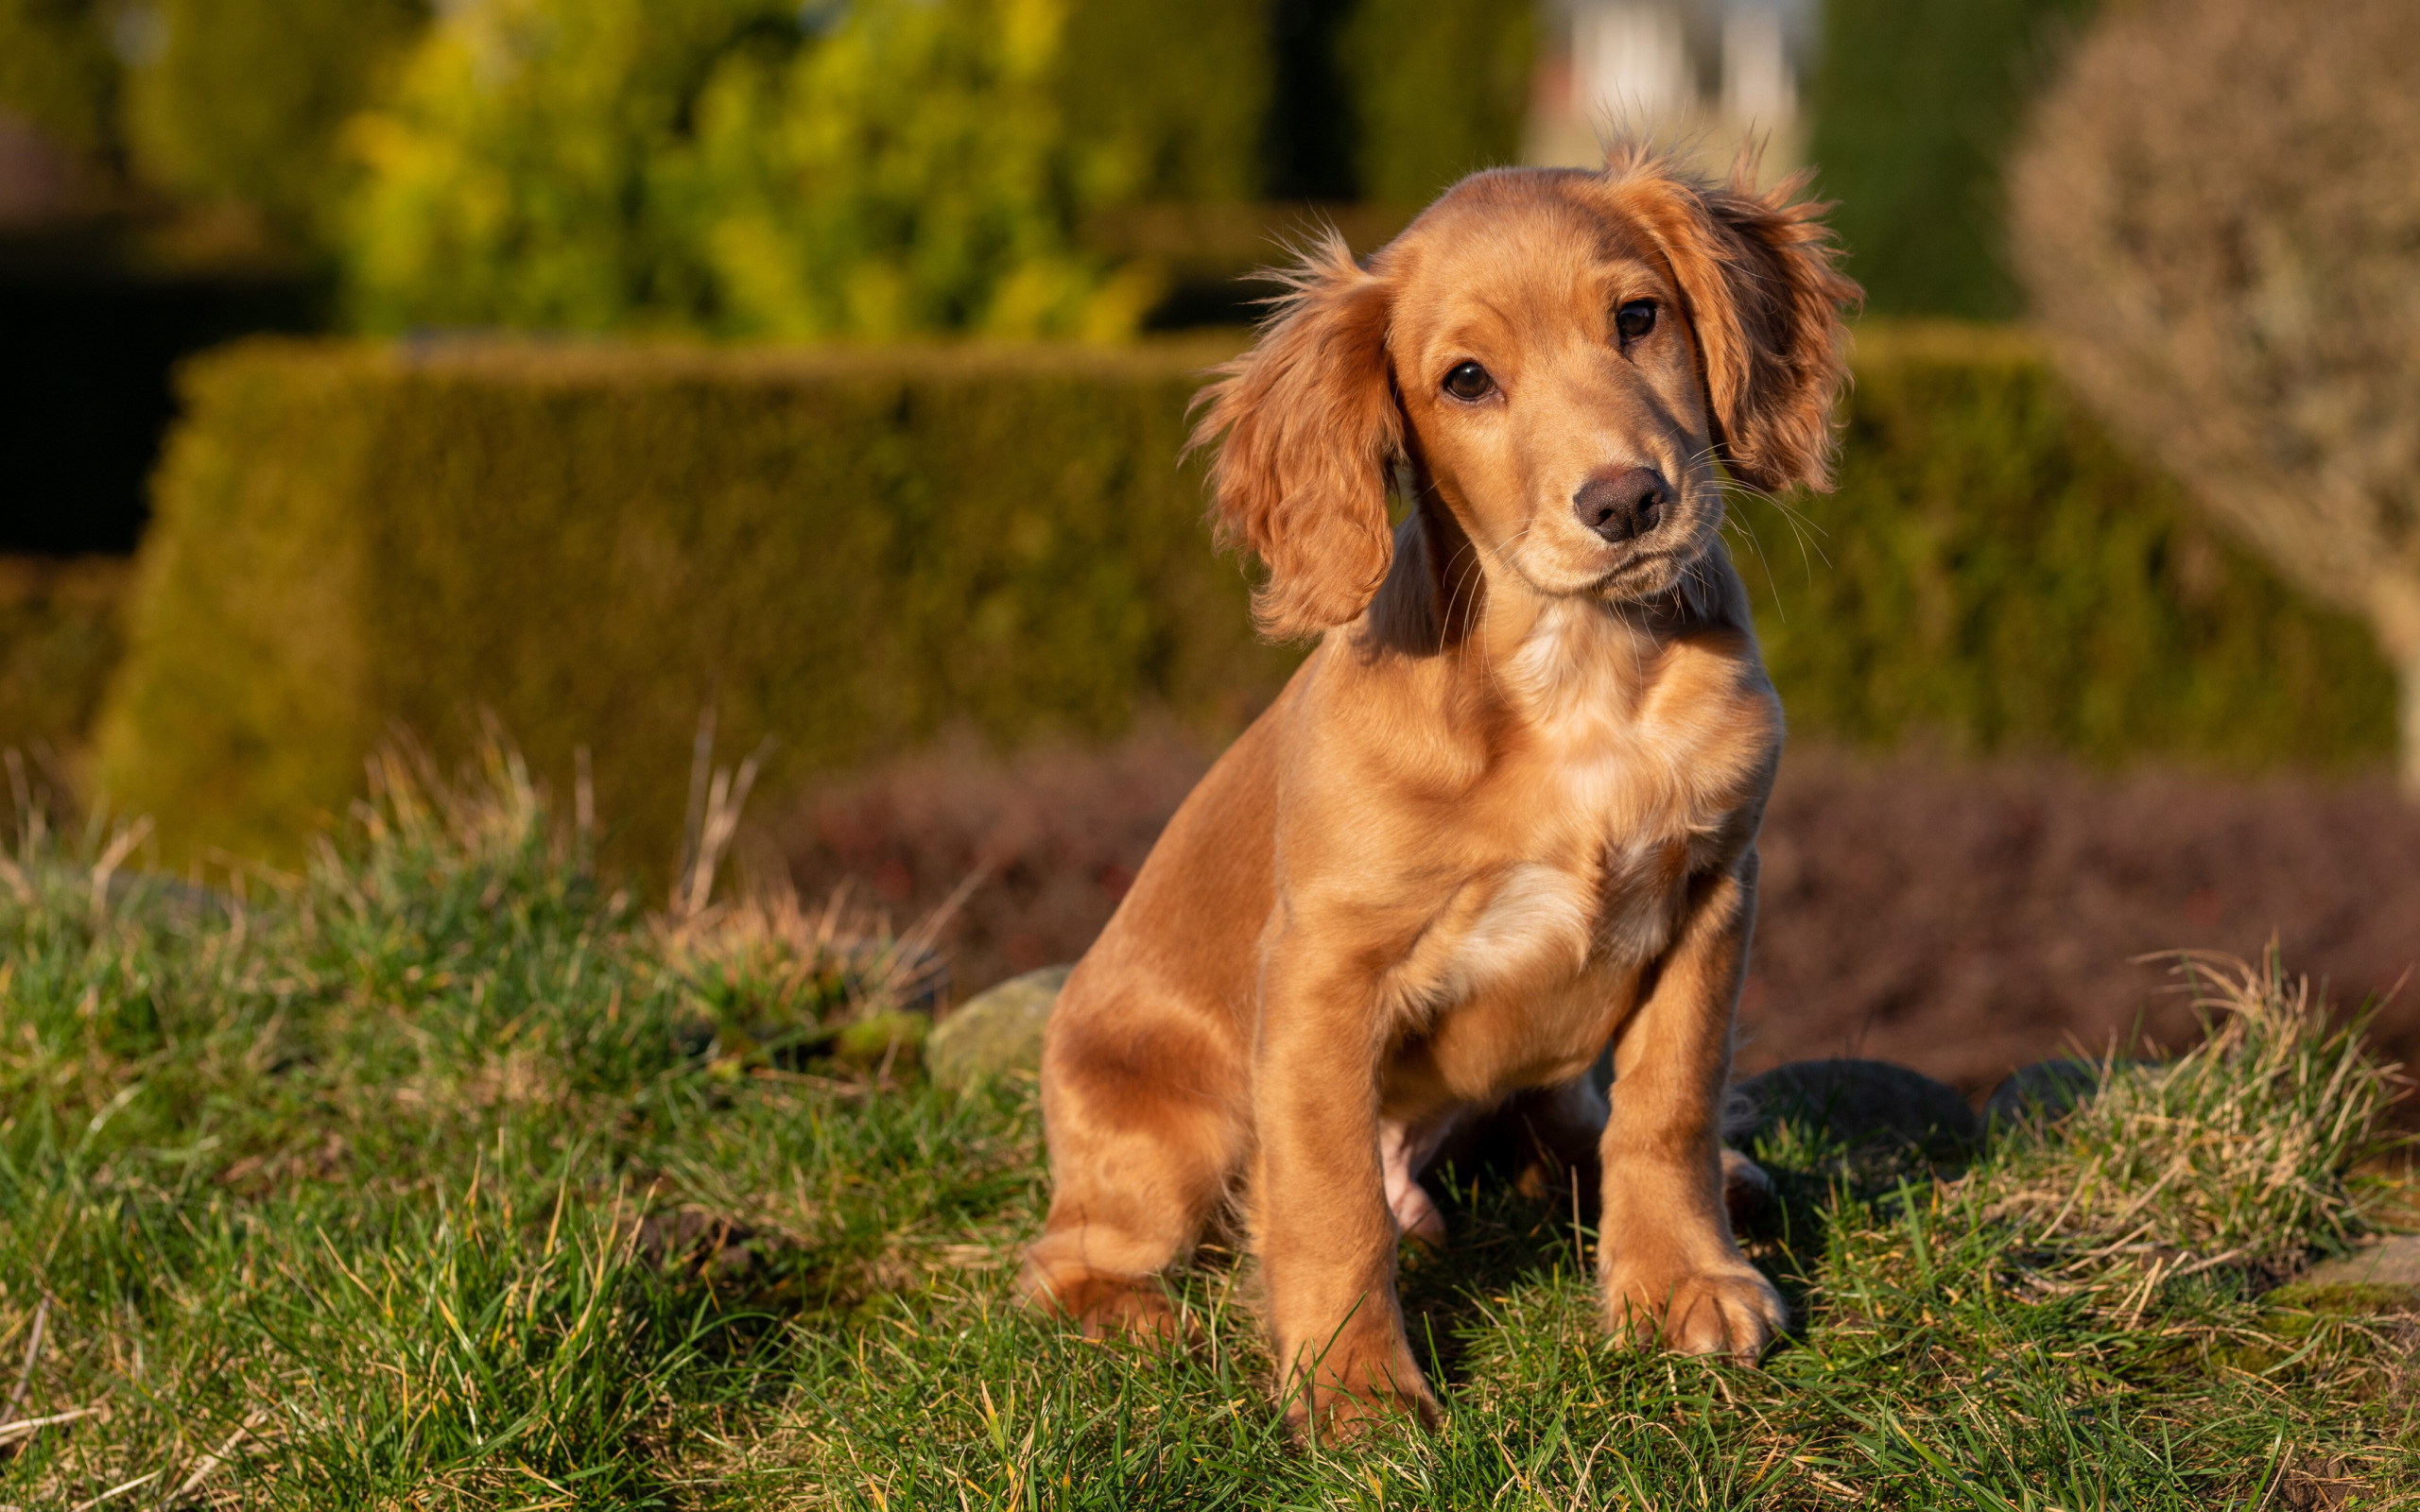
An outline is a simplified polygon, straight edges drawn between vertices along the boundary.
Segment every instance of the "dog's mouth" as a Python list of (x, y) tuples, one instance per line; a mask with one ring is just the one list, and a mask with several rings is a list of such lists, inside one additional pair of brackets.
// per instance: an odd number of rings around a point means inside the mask
[(1678, 588), (1705, 555), (1720, 525), (1720, 502), (1710, 507), (1692, 492), (1665, 509), (1655, 525), (1631, 541), (1600, 549), (1593, 568), (1573, 594), (1617, 602), (1638, 602), (1663, 597)]

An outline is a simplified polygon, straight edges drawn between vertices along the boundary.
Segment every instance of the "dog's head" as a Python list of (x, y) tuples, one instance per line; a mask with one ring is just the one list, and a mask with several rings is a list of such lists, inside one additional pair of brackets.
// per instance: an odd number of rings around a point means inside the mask
[(1387, 490), (1397, 461), (1407, 457), (1486, 559), (1491, 577), (1508, 573), (1540, 594), (1644, 599), (1670, 591), (1712, 542), (1723, 510), (1717, 460), (1748, 488), (1828, 487), (1832, 404), (1844, 377), (1841, 311), (1859, 291), (1838, 272), (1817, 206), (1790, 203), (1796, 181), (1761, 195), (1742, 180), (1715, 189), (1642, 152), (1620, 152), (1603, 171), (1495, 169), (1462, 180), (1362, 267), (1334, 240), (1307, 254), (1257, 344), (1206, 390), (1197, 445), (1223, 438), (1214, 470), (1214, 514), (1223, 539), (1247, 544), (1270, 568), (1254, 608), (1265, 633), (1305, 635), (1356, 619), (1386, 577), (1392, 553)]

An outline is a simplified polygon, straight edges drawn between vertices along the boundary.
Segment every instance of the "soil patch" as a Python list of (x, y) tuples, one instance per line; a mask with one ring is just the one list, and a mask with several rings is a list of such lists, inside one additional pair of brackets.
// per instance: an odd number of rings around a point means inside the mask
[[(1968, 764), (1913, 756), (1876, 760), (1796, 747), (1786, 759), (1763, 834), (1763, 898), (1743, 1005), (1742, 1075), (1797, 1059), (1859, 1056), (1903, 1062), (1979, 1097), (2013, 1068), (2080, 1046), (2132, 1045), (2136, 1024), (2155, 1046), (2182, 1047), (2196, 1030), (2167, 963), (2135, 958), (2190, 946), (2256, 956), (2274, 936), (2290, 969), (2325, 979), (2343, 1006), (2387, 992), (2420, 961), (2420, 816), (2382, 777), (2338, 781), (2289, 773), (2241, 781), (2149, 768), (2112, 776), (2052, 762)], [(959, 999), (1014, 973), (1079, 956), (1110, 916), (1166, 820), (1210, 762), (1210, 749), (1165, 727), (1104, 748), (1042, 747), (1002, 757), (964, 740), (822, 786), (776, 818), (775, 833), (795, 882), (811, 898), (850, 880), (905, 921), (939, 904), (970, 871), (986, 873), (943, 939)], [(2375, 1037), (2393, 1057), (2420, 1065), (2420, 985), (2379, 1013)]]

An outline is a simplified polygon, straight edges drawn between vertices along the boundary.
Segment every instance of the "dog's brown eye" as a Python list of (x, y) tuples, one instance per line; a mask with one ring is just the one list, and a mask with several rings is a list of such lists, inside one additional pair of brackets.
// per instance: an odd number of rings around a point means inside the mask
[(1657, 305), (1651, 301), (1634, 301), (1623, 303), (1617, 310), (1616, 322), (1618, 335), (1624, 340), (1633, 340), (1645, 335), (1654, 328), (1657, 311)]
[(1450, 395), (1465, 401), (1475, 401), (1484, 397), (1495, 387), (1494, 381), (1485, 369), (1476, 362), (1465, 361), (1455, 368), (1446, 376), (1443, 387)]

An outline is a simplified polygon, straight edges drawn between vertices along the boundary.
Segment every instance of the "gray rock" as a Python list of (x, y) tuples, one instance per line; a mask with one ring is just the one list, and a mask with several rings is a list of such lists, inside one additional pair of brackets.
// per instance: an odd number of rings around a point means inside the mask
[(946, 1016), (932, 1030), (924, 1046), (925, 1063), (934, 1083), (962, 1091), (993, 1076), (1038, 1069), (1046, 1017), (1073, 967), (1061, 965), (1031, 971), (994, 986)]
[(1739, 1083), (1737, 1090), (1753, 1107), (1754, 1125), (1737, 1141), (1744, 1145), (1785, 1121), (1847, 1146), (1893, 1145), (1918, 1149), (1964, 1151), (1976, 1142), (1979, 1129), (1974, 1114), (1956, 1090), (1910, 1069), (1885, 1061), (1843, 1058), (1789, 1063)]
[[(2057, 1121), (2098, 1091), (2102, 1074), (2103, 1061), (2069, 1057), (2032, 1063), (2012, 1072), (1993, 1091), (1984, 1106), (1980, 1121), (1986, 1133), (2030, 1121), (2048, 1123)], [(2157, 1065), (2157, 1061), (2123, 1059), (2113, 1062), (2119, 1067)]]
[(2363, 1246), (2350, 1255), (2319, 1263), (2298, 1279), (2304, 1286), (2389, 1286), (2420, 1287), (2420, 1235), (2398, 1235)]

